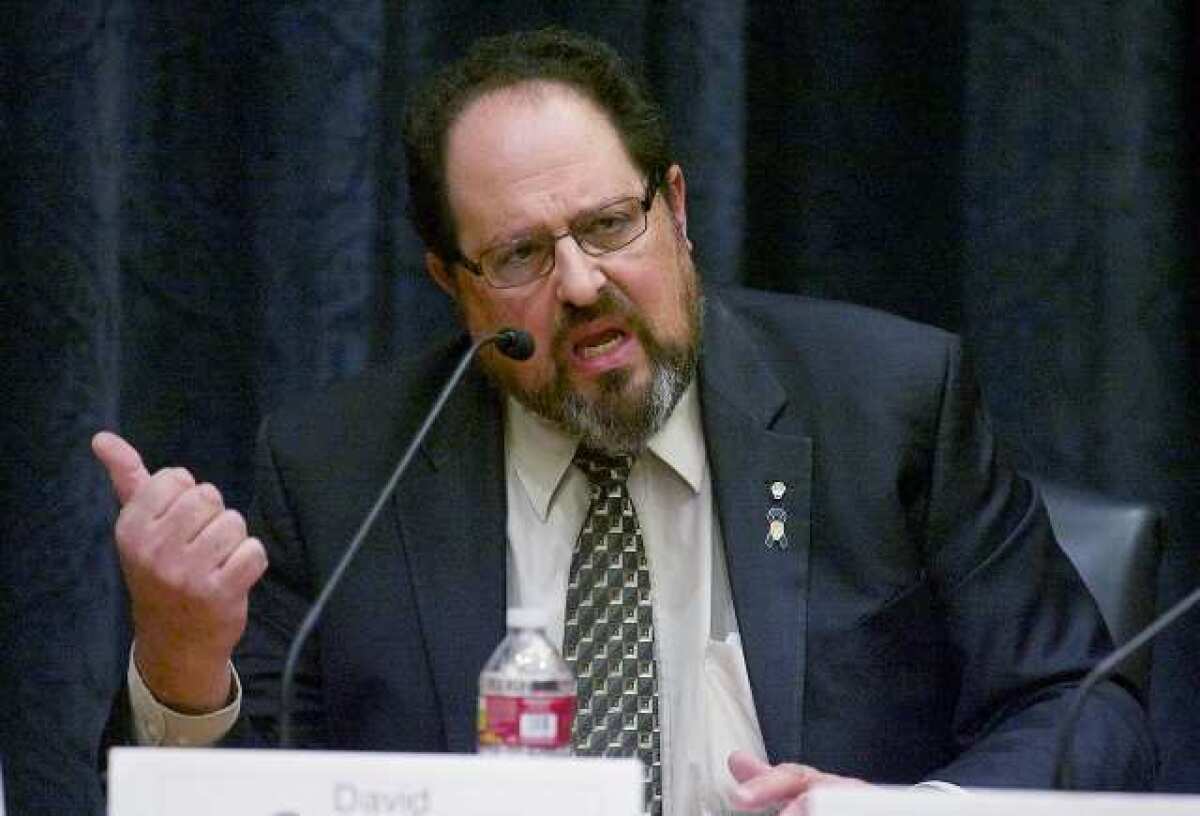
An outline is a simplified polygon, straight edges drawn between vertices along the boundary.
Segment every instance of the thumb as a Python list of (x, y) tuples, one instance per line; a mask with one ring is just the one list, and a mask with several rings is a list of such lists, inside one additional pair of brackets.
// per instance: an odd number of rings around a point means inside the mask
[(770, 765), (747, 751), (738, 749), (730, 753), (727, 759), (727, 766), (732, 776), (739, 784), (747, 781), (771, 769)]
[(91, 445), (93, 453), (106, 469), (120, 503), (124, 505), (150, 477), (137, 450), (120, 436), (107, 431), (101, 431), (92, 438)]

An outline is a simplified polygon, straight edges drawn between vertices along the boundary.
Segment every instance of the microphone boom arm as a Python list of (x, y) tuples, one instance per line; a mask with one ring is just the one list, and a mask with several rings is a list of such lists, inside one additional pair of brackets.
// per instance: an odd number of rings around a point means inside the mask
[(343, 574), (355, 556), (370, 529), (409, 465), (410, 461), (437, 418), (468, 367), (483, 346), (496, 343), (501, 352), (516, 359), (526, 359), (532, 354), (533, 340), (528, 334), (520, 330), (504, 329), (476, 340), (462, 357), (450, 378), (439, 394), (397, 465), (307, 613), (291, 642), (281, 677), (281, 689), (279, 725), (279, 748), (290, 748), (292, 743), (291, 712), (294, 699), (294, 680), (299, 657), (325, 606), (339, 584)]
[(1068, 790), (1074, 787), (1070, 751), (1075, 725), (1081, 715), (1084, 701), (1095, 685), (1112, 674), (1114, 670), (1200, 601), (1200, 588), (1197, 588), (1119, 648), (1115, 649), (1095, 666), (1085, 677), (1075, 691), (1058, 729), (1058, 736), (1054, 764), (1054, 790)]

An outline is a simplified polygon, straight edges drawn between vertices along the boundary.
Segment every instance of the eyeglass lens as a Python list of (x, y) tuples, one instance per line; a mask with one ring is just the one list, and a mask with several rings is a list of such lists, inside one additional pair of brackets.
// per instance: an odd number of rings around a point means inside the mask
[(646, 231), (647, 216), (640, 199), (631, 196), (582, 215), (571, 223), (568, 232), (558, 235), (548, 233), (532, 235), (488, 250), (480, 257), (479, 264), (484, 275), (493, 285), (504, 288), (521, 285), (549, 273), (553, 267), (556, 242), (569, 234), (584, 252), (591, 255), (601, 255), (622, 249)]

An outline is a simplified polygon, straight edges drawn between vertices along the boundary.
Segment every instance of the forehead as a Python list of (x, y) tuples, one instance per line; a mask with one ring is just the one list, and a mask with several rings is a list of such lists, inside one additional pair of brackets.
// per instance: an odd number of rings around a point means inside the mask
[(458, 227), (460, 241), (480, 240), (554, 219), (571, 217), (578, 210), (622, 195), (639, 193), (639, 175), (611, 121), (599, 107), (570, 87), (549, 83), (529, 83), (492, 92), (472, 102), (459, 117), (447, 135), (446, 174), (449, 201)]

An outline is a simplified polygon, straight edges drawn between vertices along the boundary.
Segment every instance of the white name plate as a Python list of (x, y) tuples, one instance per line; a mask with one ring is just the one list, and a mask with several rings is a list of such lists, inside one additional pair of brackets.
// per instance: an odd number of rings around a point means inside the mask
[(113, 748), (109, 760), (109, 816), (381, 816), (630, 816), (641, 812), (642, 785), (640, 765), (636, 759), (591, 759), (425, 754), (178, 748)]
[(808, 816), (1080, 816), (1197, 816), (1200, 812), (1200, 796), (1118, 793), (1064, 792), (972, 789), (964, 792), (949, 792), (903, 788), (817, 788), (810, 796)]

